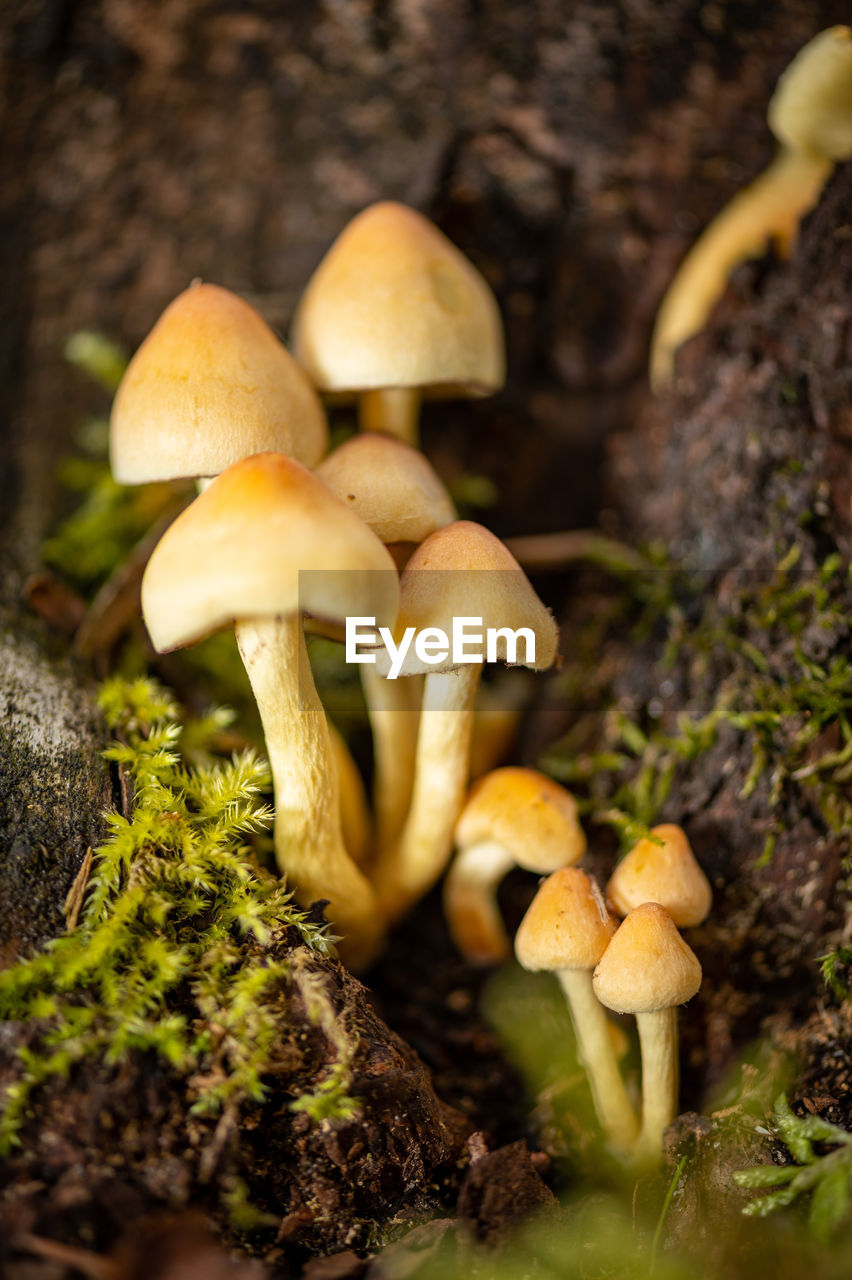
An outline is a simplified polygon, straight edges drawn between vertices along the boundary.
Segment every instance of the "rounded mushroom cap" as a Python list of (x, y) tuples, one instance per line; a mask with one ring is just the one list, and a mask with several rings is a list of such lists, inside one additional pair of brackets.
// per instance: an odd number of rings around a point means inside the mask
[(502, 387), (505, 377), (504, 337), (495, 297), (478, 271), (436, 227), (416, 211), (394, 202), (381, 202), (363, 211), (344, 229), (314, 273), (297, 308), (292, 335), (295, 356), (322, 391), (353, 392), (376, 388), (417, 387), (434, 396), (489, 395)]
[(393, 625), (398, 603), (398, 577), (389, 553), (372, 531), (303, 466), (281, 454), (264, 453), (244, 460), (227, 469), (176, 519), (155, 548), (141, 583), (143, 612), (153, 644), (161, 652), (188, 644), (233, 620), (291, 614), (301, 610), (339, 620), (350, 614), (375, 616), (379, 625)]
[(620, 925), (599, 962), (593, 976), (594, 991), (601, 1003), (616, 1012), (638, 1014), (670, 1008), (683, 1004), (696, 994), (701, 984), (702, 972), (698, 959), (680, 935), (668, 912), (657, 903), (647, 902), (634, 909)]
[[(491, 629), (514, 633), (524, 628), (534, 636), (534, 655), (530, 654), (524, 637), (520, 636), (514, 655), (509, 651), (507, 634), (495, 638), (495, 652), (497, 660), (541, 670), (551, 667), (557, 656), (558, 629), (550, 612), (537, 595), (520, 566), (502, 542), (484, 527), (469, 521), (456, 521), (433, 533), (415, 551), (402, 575), (400, 612), (395, 630), (398, 639), (410, 626), (418, 633), (428, 628), (438, 628), (452, 640), (455, 619), (481, 619), (481, 624), (469, 629), (466, 646), (467, 654), (481, 652), (485, 661), (485, 640), (478, 650), (471, 642), (471, 635)], [(445, 662), (421, 662), (411, 643), (402, 670), (403, 675), (439, 673), (455, 669), (452, 646)], [(385, 655), (380, 650), (376, 661), (381, 671)]]
[(268, 450), (285, 453), (312, 467), (327, 449), (328, 429), (322, 405), (299, 366), (255, 310), (235, 294), (212, 284), (194, 284), (170, 304), (131, 360), (116, 395), (111, 416), (111, 465), (117, 481), (131, 484), (170, 479), (214, 476), (238, 460)]
[(498, 769), (485, 776), (473, 787), (455, 827), (455, 843), (461, 849), (486, 841), (494, 841), (509, 851), (520, 866), (537, 873), (548, 873), (577, 862), (586, 850), (586, 839), (577, 817), (577, 806), (573, 797), (560, 785), (536, 770), (511, 766)]
[(673, 824), (663, 824), (652, 828), (652, 835), (661, 840), (661, 844), (647, 838), (640, 839), (615, 870), (607, 885), (606, 896), (617, 913), (623, 917), (643, 903), (654, 902), (664, 907), (678, 928), (699, 925), (708, 916), (712, 902), (712, 888), (694, 856), (686, 836), (681, 827)]
[(431, 533), (457, 519), (457, 515), (447, 490), (425, 457), (417, 450), (388, 436), (368, 433), (354, 436), (325, 458), (316, 469), (316, 473), (331, 490), (372, 529), (383, 543), (410, 542), (420, 543)]
[(578, 867), (558, 869), (544, 881), (522, 921), (515, 938), (515, 952), (519, 963), (528, 970), (594, 969), (616, 931), (616, 923), (608, 913), (601, 893), (595, 881)]
[(821, 32), (802, 48), (781, 76), (768, 108), (768, 122), (776, 138), (786, 147), (835, 161), (843, 161), (852, 157), (852, 32), (848, 26), (835, 26)]

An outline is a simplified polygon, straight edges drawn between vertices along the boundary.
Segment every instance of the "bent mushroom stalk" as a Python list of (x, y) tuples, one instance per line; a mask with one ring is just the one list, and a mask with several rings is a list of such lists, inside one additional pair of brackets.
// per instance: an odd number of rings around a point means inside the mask
[(346, 851), (341, 832), (338, 776), (325, 715), (317, 696), (304, 643), (300, 609), (337, 620), (349, 614), (369, 613), (392, 625), (398, 602), (398, 578), (388, 553), (372, 532), (301, 465), (281, 455), (266, 453), (241, 461), (225, 471), (176, 520), (155, 549), (143, 580), (143, 611), (154, 646), (162, 652), (187, 644), (232, 621), (262, 719), (276, 795), (275, 853), (301, 902), (329, 899), (328, 918), (344, 935), (341, 950), (353, 967), (364, 967), (376, 953), (383, 930), (374, 891)]
[(620, 925), (594, 971), (593, 988), (598, 999), (614, 1012), (635, 1014), (640, 1042), (642, 1065), (642, 1123), (636, 1151), (640, 1163), (655, 1164), (662, 1158), (663, 1133), (677, 1116), (679, 1075), (677, 1007), (692, 998), (701, 987), (702, 973), (700, 962), (678, 932), (669, 914), (659, 904), (648, 902), (634, 909)]
[[(475, 618), (483, 631), (500, 629), (494, 649), (497, 659), (541, 670), (553, 665), (557, 650), (557, 629), (553, 618), (510, 553), (492, 533), (473, 522), (459, 521), (433, 533), (415, 552), (402, 576), (400, 613), (396, 630), (399, 637), (411, 628), (416, 635), (432, 627), (452, 637), (456, 618)], [(463, 805), (468, 776), (474, 698), (486, 655), (459, 665), (450, 651), (442, 660), (423, 661), (410, 648), (402, 672), (426, 675), (417, 744), (414, 785), (410, 810), (397, 845), (378, 859), (374, 878), (382, 905), (390, 921), (398, 918), (440, 877), (451, 851), (453, 826)], [(524, 629), (533, 640), (521, 658), (522, 636), (515, 653), (509, 652), (507, 635)]]
[[(315, 470), (324, 483), (373, 530), (385, 545), (413, 549), (436, 530), (456, 520), (456, 511), (444, 486), (424, 455), (400, 441), (376, 434), (363, 434), (350, 439), (327, 457)], [(391, 848), (403, 826), (411, 798), (419, 709), (420, 682), (414, 679), (389, 681), (371, 663), (361, 666), (361, 679), (373, 736), (374, 760), (373, 796), (379, 854)]]
[(505, 378), (504, 337), (497, 303), (486, 281), (467, 259), (426, 217), (396, 202), (382, 202), (365, 209), (344, 229), (315, 271), (299, 303), (293, 325), (293, 353), (319, 391), (358, 401), (361, 430), (391, 434), (410, 444), (417, 445), (420, 397), (485, 396), (501, 389)]
[(660, 390), (671, 378), (675, 350), (703, 327), (711, 310), (724, 291), (730, 272), (745, 259), (761, 256), (772, 242), (785, 257), (795, 240), (802, 217), (814, 207), (836, 163), (852, 157), (852, 33), (848, 27), (838, 26), (822, 31), (799, 52), (780, 79), (768, 108), (768, 123), (780, 147), (771, 165), (739, 194), (713, 220), (683, 260), (659, 308), (652, 341), (650, 372), (652, 387)]
[(501, 879), (516, 866), (543, 875), (577, 862), (586, 850), (586, 840), (578, 820), (576, 801), (562, 786), (535, 770), (519, 767), (505, 767), (489, 773), (474, 786), (455, 827), (454, 840), (458, 850), (444, 882), (444, 907), (449, 929), (459, 950), (471, 964), (496, 964), (511, 955), (511, 945), (503, 924), (497, 901), (497, 890)]

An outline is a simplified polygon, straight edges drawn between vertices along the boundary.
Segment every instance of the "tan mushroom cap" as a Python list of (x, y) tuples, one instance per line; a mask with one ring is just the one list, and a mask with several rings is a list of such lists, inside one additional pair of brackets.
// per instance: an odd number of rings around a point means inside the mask
[(373, 388), (419, 387), (428, 395), (488, 395), (502, 387), (505, 376), (504, 341), (501, 318), (491, 290), (473, 265), (431, 222), (412, 209), (393, 202), (378, 203), (363, 211), (344, 229), (314, 273), (299, 304), (292, 331), (295, 356), (321, 391), (352, 393)]
[(585, 853), (586, 839), (577, 817), (577, 806), (573, 796), (557, 783), (533, 769), (510, 766), (492, 771), (475, 785), (457, 822), (454, 835), (456, 846), (462, 849), (487, 841), (493, 841), (505, 848), (520, 866), (534, 872), (547, 873), (575, 862)]
[(675, 824), (663, 824), (653, 828), (651, 834), (661, 840), (662, 844), (647, 838), (640, 839), (615, 870), (606, 887), (606, 897), (619, 915), (624, 916), (643, 903), (654, 902), (664, 907), (679, 928), (696, 926), (706, 919), (712, 904), (712, 888), (695, 858), (683, 829)]
[(574, 969), (594, 969), (616, 932), (616, 923), (608, 913), (601, 893), (595, 881), (578, 867), (558, 869), (544, 881), (521, 923), (515, 938), (515, 952), (519, 963), (526, 969), (556, 971)]
[(384, 543), (409, 542), (420, 543), (431, 533), (457, 519), (457, 515), (447, 490), (425, 457), (417, 450), (388, 436), (366, 433), (351, 438), (324, 459), (316, 469), (316, 473), (330, 489), (368, 525)]
[(313, 467), (327, 449), (328, 431), (323, 407), (303, 372), (258, 313), (234, 293), (211, 284), (196, 284), (177, 297), (167, 308), (132, 359), (116, 394), (111, 417), (111, 467), (118, 482), (133, 484), (156, 480), (214, 476), (240, 459), (269, 449), (285, 453)]
[[(520, 566), (502, 542), (482, 526), (469, 521), (457, 521), (436, 531), (418, 547), (402, 574), (400, 611), (395, 632), (398, 637), (410, 626), (419, 632), (427, 628), (439, 628), (451, 638), (454, 618), (482, 618), (482, 629), (531, 630), (535, 638), (535, 655), (527, 662), (524, 638), (518, 642), (515, 665), (525, 665), (538, 671), (552, 666), (557, 656), (558, 630), (553, 616), (539, 598)], [(452, 649), (445, 663), (424, 664), (416, 657), (412, 643), (403, 670), (404, 674), (442, 673), (453, 669)], [(497, 637), (497, 660), (508, 661), (506, 637)]]
[(686, 1002), (696, 994), (701, 984), (702, 972), (698, 959), (680, 935), (668, 912), (657, 903), (648, 902), (634, 909), (620, 925), (597, 966), (593, 978), (594, 991), (601, 1003), (619, 1013), (642, 1014), (675, 1007)]
[(769, 125), (778, 140), (791, 149), (837, 161), (848, 160), (852, 154), (852, 32), (849, 27), (840, 25), (822, 31), (802, 48), (781, 76), (768, 108)]
[(144, 575), (142, 587), (143, 612), (154, 646), (161, 652), (185, 645), (236, 619), (267, 618), (304, 610), (325, 618), (341, 619), (349, 614), (376, 616), (379, 625), (393, 625), (398, 602), (399, 581), (390, 555), (374, 533), (306, 468), (281, 454), (265, 453), (244, 460), (227, 469), (175, 520), (156, 547)]

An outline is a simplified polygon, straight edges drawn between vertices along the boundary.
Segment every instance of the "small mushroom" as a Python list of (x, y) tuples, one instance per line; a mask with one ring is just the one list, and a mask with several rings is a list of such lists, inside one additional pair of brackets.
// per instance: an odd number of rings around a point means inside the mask
[[(375, 883), (389, 920), (395, 920), (434, 884), (443, 871), (452, 848), (452, 829), (463, 805), (468, 777), (474, 699), (486, 654), (458, 665), (451, 652), (426, 662), (410, 646), (402, 674), (426, 674), (416, 750), (415, 776), (410, 810), (396, 847), (382, 855), (375, 866)], [(481, 525), (459, 520), (430, 535), (412, 556), (401, 578), (401, 603), (396, 632), (399, 637), (410, 629), (419, 636), (432, 629), (451, 637), (456, 618), (478, 617), (483, 631), (501, 629), (495, 645), (497, 660), (510, 661), (506, 633), (526, 629), (534, 638), (534, 654), (516, 652), (510, 660), (543, 671), (556, 660), (558, 632), (553, 618), (504, 544)]]
[(314, 685), (304, 641), (300, 611), (338, 620), (349, 614), (371, 614), (392, 626), (398, 600), (398, 575), (387, 552), (375, 535), (304, 467), (280, 454), (264, 453), (228, 467), (176, 520), (155, 548), (142, 583), (143, 612), (154, 645), (161, 653), (190, 643), (232, 621), (261, 717), (276, 794), (275, 852), (301, 901), (329, 899), (329, 919), (345, 933), (344, 948), (352, 966), (363, 966), (372, 958), (381, 938), (382, 925), (374, 892), (345, 849), (341, 831), (338, 773), (330, 743), (328, 725)]
[(112, 407), (110, 452), (113, 475), (122, 484), (214, 476), (240, 459), (269, 450), (289, 455), (308, 466), (315, 466), (327, 449), (328, 431), (323, 407), (305, 375), (259, 314), (234, 293), (213, 284), (195, 283), (169, 305), (130, 362), (119, 387)]
[(490, 395), (501, 388), (506, 374), (502, 323), (493, 294), (480, 273), (432, 223), (414, 210), (393, 202), (381, 202), (361, 212), (340, 234), (314, 273), (297, 307), (292, 336), (295, 356), (319, 390), (344, 399), (357, 399), (362, 430), (387, 433), (416, 446), (420, 398)]
[(852, 34), (847, 26), (835, 26), (820, 33), (802, 48), (781, 76), (768, 108), (768, 123), (781, 147), (771, 165), (716, 216), (682, 262), (659, 308), (652, 341), (650, 372), (652, 386), (658, 390), (670, 381), (676, 349), (704, 327), (708, 314), (723, 293), (730, 273), (742, 260), (761, 256), (772, 242), (785, 257), (789, 253), (803, 216), (816, 204), (836, 162), (852, 158)]
[[(392, 550), (406, 548), (405, 559), (429, 534), (457, 519), (451, 498), (429, 462), (420, 452), (397, 440), (370, 432), (351, 438), (325, 458), (316, 469), (316, 474)], [(378, 851), (391, 849), (403, 826), (411, 797), (419, 710), (420, 681), (385, 679), (371, 663), (361, 666), (361, 679), (373, 734), (374, 752), (374, 778), (373, 791)]]
[(577, 1039), (579, 1053), (586, 1070), (600, 1123), (613, 1144), (622, 1151), (629, 1150), (636, 1137), (638, 1124), (620, 1073), (609, 1021), (592, 988), (592, 973), (615, 934), (616, 923), (609, 915), (597, 884), (579, 868), (558, 869), (542, 884), (522, 922), (515, 939), (515, 954), (525, 969), (554, 971), (567, 998)]
[(586, 839), (577, 818), (576, 801), (562, 786), (535, 770), (519, 767), (505, 767), (489, 773), (474, 786), (455, 827), (454, 840), (458, 850), (444, 883), (444, 908), (452, 937), (465, 959), (476, 964), (497, 964), (511, 955), (511, 946), (498, 909), (497, 892), (500, 879), (516, 866), (542, 875), (577, 862), (586, 850)]
[(615, 933), (593, 974), (593, 990), (603, 1005), (619, 1013), (636, 1014), (642, 1061), (642, 1124), (636, 1152), (641, 1162), (656, 1163), (662, 1156), (662, 1136), (677, 1114), (679, 1077), (677, 1007), (692, 998), (699, 989), (703, 975), (697, 957), (681, 937), (668, 912), (658, 904), (647, 902), (630, 912)]
[(623, 917), (645, 902), (656, 902), (665, 908), (678, 928), (692, 927), (702, 923), (709, 914), (712, 903), (712, 888), (695, 858), (683, 829), (675, 824), (661, 824), (652, 829), (650, 838), (641, 838), (617, 867), (607, 884), (606, 895), (608, 902), (618, 915)]

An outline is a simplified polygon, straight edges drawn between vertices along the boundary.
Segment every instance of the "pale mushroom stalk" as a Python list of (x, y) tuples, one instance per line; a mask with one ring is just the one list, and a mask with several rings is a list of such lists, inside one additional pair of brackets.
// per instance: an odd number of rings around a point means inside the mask
[(409, 813), (398, 844), (377, 860), (375, 879), (380, 901), (387, 918), (392, 921), (402, 915), (410, 904), (426, 893), (441, 874), (451, 848), (453, 826), (463, 803), (467, 781), (473, 718), (473, 704), (482, 666), (472, 664), (456, 670), (428, 674), (425, 679), (416, 750), (416, 771)]
[(267, 751), (274, 782), (276, 811), (275, 844), (277, 861), (298, 888), (301, 899), (331, 898), (330, 917), (348, 939), (346, 955), (353, 967), (363, 967), (375, 953), (382, 932), (374, 891), (346, 852), (341, 832), (339, 786), (327, 721), (314, 684), (299, 615), (284, 618), (238, 621), (235, 628), (240, 651), (262, 719)]
[(817, 202), (834, 164), (822, 156), (783, 149), (759, 177), (741, 191), (712, 221), (683, 260), (658, 312), (652, 340), (650, 374), (651, 386), (658, 391), (671, 378), (675, 350), (702, 329), (713, 306), (724, 293), (730, 273), (743, 261), (761, 256), (771, 242), (781, 256), (788, 256), (802, 218)]
[(636, 1117), (619, 1070), (609, 1021), (592, 988), (592, 972), (587, 969), (565, 969), (556, 973), (570, 1009), (581, 1060), (586, 1071), (593, 1096), (596, 1111), (602, 1127), (619, 1149), (627, 1150), (636, 1139), (637, 1131)]
[(379, 857), (392, 848), (405, 823), (412, 794), (419, 712), (417, 695), (422, 688), (422, 681), (416, 677), (400, 680), (390, 680), (379, 674), (374, 665), (366, 664), (362, 667), (362, 682), (373, 738), (374, 766), (374, 804)]
[(676, 1006), (635, 1015), (640, 1043), (642, 1067), (642, 1116), (641, 1129), (637, 1145), (637, 1158), (643, 1162), (652, 1162), (659, 1159), (665, 1131), (677, 1116), (679, 1079), (678, 1060), (678, 1016)]
[(505, 930), (496, 899), (497, 885), (518, 864), (512, 852), (496, 840), (484, 840), (459, 851), (451, 865), (444, 886), (445, 914), (455, 938), (463, 940), (463, 954), (471, 963), (488, 965), (500, 963), (511, 954), (511, 945)]
[(418, 387), (388, 387), (363, 390), (358, 396), (358, 417), (360, 431), (367, 433), (372, 432), (391, 436), (415, 448), (419, 445), (419, 417), (421, 401), (421, 393)]

